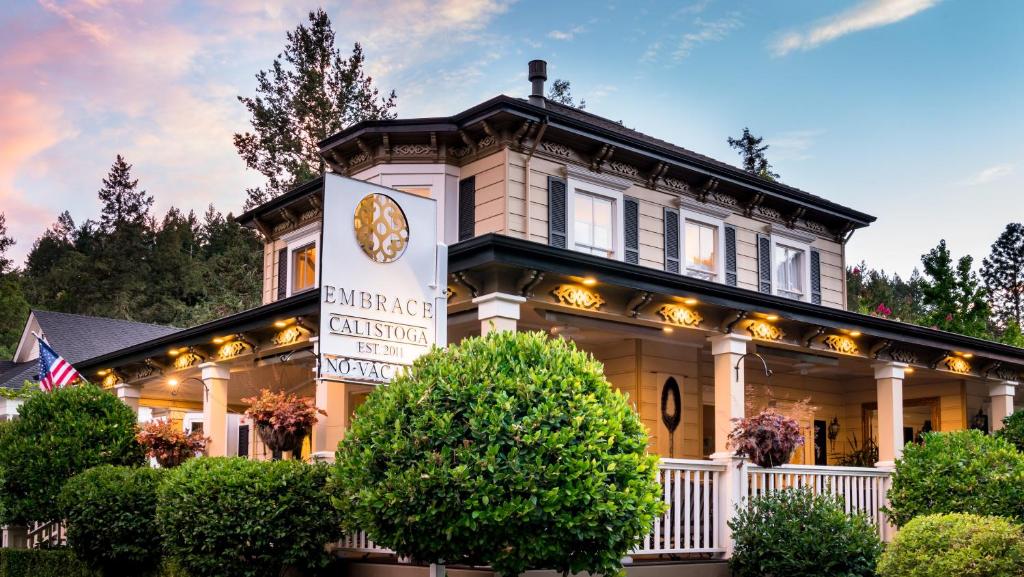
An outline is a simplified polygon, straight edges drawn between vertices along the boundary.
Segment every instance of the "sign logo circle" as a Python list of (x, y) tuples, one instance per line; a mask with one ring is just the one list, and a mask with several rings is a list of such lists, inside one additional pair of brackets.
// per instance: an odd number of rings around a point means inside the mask
[(379, 263), (389, 263), (398, 260), (403, 254), (408, 245), (410, 232), (406, 215), (397, 202), (386, 194), (372, 193), (365, 196), (357, 205), (354, 216), (354, 229), (357, 243), (365, 254), (372, 260)]

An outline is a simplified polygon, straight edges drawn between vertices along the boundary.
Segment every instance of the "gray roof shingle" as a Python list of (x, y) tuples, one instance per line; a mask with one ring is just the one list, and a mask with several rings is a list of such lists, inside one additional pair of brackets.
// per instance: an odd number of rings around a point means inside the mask
[[(67, 313), (36, 310), (33, 313), (49, 345), (60, 355), (73, 364), (179, 331), (180, 328), (137, 322)], [(0, 365), (0, 387), (11, 388), (20, 388), (26, 379), (32, 380), (36, 379), (37, 360), (6, 366)]]

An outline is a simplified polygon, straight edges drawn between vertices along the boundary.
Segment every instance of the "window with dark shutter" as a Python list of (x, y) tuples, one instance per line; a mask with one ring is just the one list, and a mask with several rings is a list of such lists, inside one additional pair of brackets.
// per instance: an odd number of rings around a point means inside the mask
[(810, 250), (810, 273), (811, 293), (812, 303), (820, 305), (822, 303), (821, 284), (820, 255), (817, 250)]
[(238, 429), (238, 443), (237, 456), (245, 458), (249, 458), (249, 439), (250, 429), (249, 425), (240, 425)]
[(680, 273), (680, 230), (679, 213), (677, 209), (669, 208), (664, 208), (664, 225), (665, 229), (664, 238), (664, 265), (667, 272)]
[(772, 294), (771, 255), (771, 239), (767, 236), (757, 235), (758, 270), (759, 284), (759, 292), (768, 294)]
[(463, 241), (475, 237), (475, 176), (461, 180), (459, 184), (458, 213), (458, 240)]
[(278, 277), (277, 290), (277, 299), (280, 300), (287, 297), (288, 277), (288, 251), (286, 247), (278, 251), (278, 269), (277, 273)]
[(727, 285), (733, 286), (737, 286), (738, 282), (737, 267), (737, 258), (736, 231), (734, 227), (727, 225), (724, 230), (725, 270), (725, 281)]
[(638, 200), (628, 196), (623, 199), (624, 217), (624, 256), (625, 262), (632, 264), (638, 264), (639, 260), (639, 227), (638, 223), (639, 215), (639, 209)]
[(567, 188), (565, 180), (556, 177), (548, 176), (548, 199), (549, 245), (560, 248), (567, 248)]

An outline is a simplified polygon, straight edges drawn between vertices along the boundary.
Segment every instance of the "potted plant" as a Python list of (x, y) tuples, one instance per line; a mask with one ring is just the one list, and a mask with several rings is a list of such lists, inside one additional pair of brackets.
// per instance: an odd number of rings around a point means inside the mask
[(272, 452), (300, 452), (303, 441), (311, 432), (319, 414), (326, 415), (324, 411), (316, 408), (308, 399), (301, 398), (294, 394), (275, 392), (263, 388), (258, 396), (242, 399), (249, 406), (244, 413), (253, 421), (262, 440)]
[(186, 460), (205, 450), (208, 440), (198, 431), (187, 433), (167, 419), (159, 419), (140, 425), (136, 437), (137, 441), (145, 448), (147, 456), (154, 458), (161, 467), (169, 468), (179, 465)]
[(796, 448), (804, 444), (804, 437), (796, 420), (781, 414), (770, 408), (753, 416), (742, 419), (735, 419), (735, 425), (728, 438), (728, 447), (736, 452), (737, 456), (748, 459), (758, 466), (769, 468), (787, 464)]

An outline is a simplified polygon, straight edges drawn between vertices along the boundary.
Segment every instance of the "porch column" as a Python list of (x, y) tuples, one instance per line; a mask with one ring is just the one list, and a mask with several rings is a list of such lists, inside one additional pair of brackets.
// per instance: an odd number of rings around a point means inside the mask
[(1015, 388), (1018, 383), (1014, 381), (1005, 381), (1001, 383), (990, 385), (989, 390), (991, 405), (991, 429), (994, 432), (1003, 428), (1003, 420), (1013, 414), (1014, 410), (1014, 398)]
[(136, 416), (138, 415), (141, 395), (141, 387), (127, 384), (117, 384), (114, 388), (118, 398), (132, 409)]
[(735, 515), (745, 498), (746, 469), (739, 467), (740, 463), (734, 452), (727, 447), (728, 436), (734, 425), (732, 420), (745, 418), (745, 365), (743, 357), (747, 352), (747, 344), (752, 338), (748, 336), (731, 333), (709, 337), (714, 363), (715, 434), (715, 450), (711, 457), (716, 463), (724, 464), (725, 468), (721, 475), (722, 489), (719, 493), (718, 509), (723, 515), (716, 514), (718, 534), (721, 538), (720, 546), (724, 548), (726, 557), (731, 556), (734, 545), (728, 523)]
[(481, 323), (481, 337), (494, 330), (501, 331), (516, 331), (517, 323), (520, 318), (520, 305), (527, 300), (521, 296), (497, 292), (480, 296), (473, 299), (473, 303), (478, 306), (478, 317)]
[(903, 381), (908, 364), (897, 362), (887, 362), (873, 364), (877, 388), (878, 422), (878, 441), (879, 461), (875, 464), (878, 469), (891, 469), (895, 467), (895, 461), (901, 457), (903, 450)]
[[(325, 411), (327, 415), (318, 415), (313, 434), (313, 448), (312, 455), (314, 459), (332, 462), (339, 443), (344, 436), (346, 428), (346, 419), (348, 411), (348, 392), (346, 383), (326, 379), (316, 378), (315, 403), (317, 408)], [(315, 358), (319, 359), (319, 337), (311, 337)], [(316, 375), (317, 368), (312, 368)]]
[(203, 404), (204, 422), (203, 432), (210, 440), (207, 446), (207, 455), (212, 456), (227, 456), (227, 389), (230, 378), (230, 370), (226, 367), (210, 361), (199, 365), (204, 386), (204, 400)]

